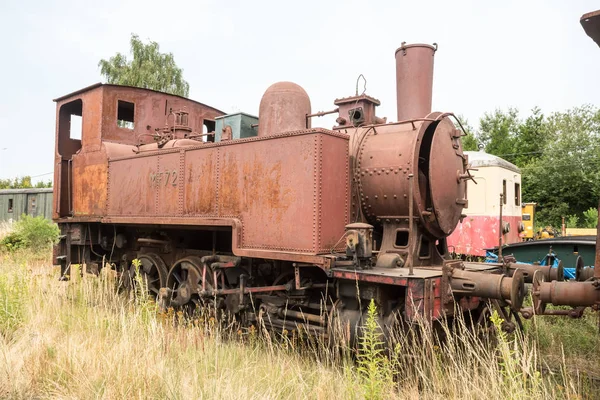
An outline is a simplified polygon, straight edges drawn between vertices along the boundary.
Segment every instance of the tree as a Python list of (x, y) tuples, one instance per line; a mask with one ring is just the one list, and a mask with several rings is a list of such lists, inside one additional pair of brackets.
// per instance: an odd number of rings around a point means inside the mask
[(532, 114), (522, 123), (518, 127), (516, 134), (514, 146), (515, 150), (515, 155), (507, 159), (518, 166), (524, 166), (531, 162), (540, 158), (546, 145), (550, 138), (550, 134), (545, 128), (545, 123), (544, 116), (539, 108), (535, 107), (532, 111)]
[(517, 110), (510, 107), (506, 113), (498, 109), (491, 113), (485, 113), (480, 122), (480, 126), (478, 138), (485, 147), (486, 152), (500, 156), (509, 155), (515, 153), (515, 143), (520, 123)]
[(464, 137), (463, 145), (466, 149), (469, 142), (478, 141), (483, 143), (487, 152), (499, 156), (516, 165), (522, 170), (522, 201), (537, 202), (537, 225), (547, 225), (560, 226), (563, 215), (567, 217), (571, 224), (589, 225), (594, 217), (588, 209), (596, 208), (600, 190), (600, 111), (592, 106), (583, 106), (545, 116), (539, 108), (534, 108), (525, 120), (520, 119), (517, 110), (508, 108), (508, 111), (496, 110), (492, 113), (486, 113), (480, 121), (479, 133), (472, 138)]
[(13, 189), (34, 188), (32, 187), (39, 188), (52, 188), (52, 181), (48, 180), (47, 182), (41, 181), (37, 182), (34, 187), (32, 184), (32, 180), (31, 176), (25, 176), (21, 177), (17, 177), (13, 179), (0, 179), (0, 189)]
[(523, 184), (523, 200), (538, 202), (536, 214), (540, 224), (560, 225), (562, 216), (575, 215), (582, 221), (586, 218), (583, 212), (596, 207), (600, 194), (600, 172), (598, 167), (600, 163), (600, 111), (590, 106), (584, 106), (561, 112), (554, 113), (546, 119), (541, 130), (546, 137), (539, 158), (531, 160), (521, 168)]
[(125, 55), (118, 53), (108, 60), (102, 59), (98, 64), (101, 70), (101, 74), (106, 78), (107, 83), (145, 88), (187, 97), (189, 93), (189, 84), (183, 78), (183, 71), (175, 63), (172, 53), (165, 54), (160, 52), (158, 43), (151, 41), (147, 44), (143, 43), (136, 34), (132, 34), (130, 41), (130, 51), (133, 56), (133, 60), (128, 60)]
[(454, 122), (457, 129), (461, 129), (461, 124), (466, 134), (461, 139), (464, 152), (465, 151), (474, 151), (478, 150), (478, 140), (473, 128), (469, 123), (468, 120), (460, 115), (457, 116), (457, 121), (460, 121), (460, 125), (458, 122)]

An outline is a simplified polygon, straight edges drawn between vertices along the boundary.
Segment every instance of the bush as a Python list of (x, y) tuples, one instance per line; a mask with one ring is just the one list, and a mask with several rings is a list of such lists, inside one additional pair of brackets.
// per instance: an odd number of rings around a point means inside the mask
[(579, 226), (579, 218), (577, 215), (573, 214), (574, 215), (568, 215), (566, 218), (566, 227), (571, 228), (578, 228)]
[(10, 251), (24, 248), (35, 249), (47, 249), (58, 241), (59, 233), (59, 229), (56, 224), (42, 216), (34, 217), (24, 214), (18, 222), (14, 223), (12, 231), (0, 241), (0, 246)]
[(598, 210), (595, 208), (590, 208), (586, 211), (584, 211), (584, 222), (585, 228), (596, 228), (598, 221)]

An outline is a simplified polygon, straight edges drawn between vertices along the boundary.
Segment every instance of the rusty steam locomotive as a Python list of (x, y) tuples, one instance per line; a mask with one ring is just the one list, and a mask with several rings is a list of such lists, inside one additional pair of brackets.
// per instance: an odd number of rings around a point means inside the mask
[[(335, 100), (333, 111), (312, 113), (309, 95), (295, 83), (279, 82), (268, 88), (261, 99), (258, 119), (243, 113), (227, 115), (217, 109), (182, 97), (139, 88), (97, 84), (56, 99), (57, 114), (53, 212), (62, 234), (53, 257), (67, 279), (70, 265), (86, 263), (88, 269), (101, 268), (105, 259), (125, 275), (133, 272), (132, 260), (139, 259), (150, 292), (175, 306), (199, 306), (207, 302), (249, 322), (265, 315), (273, 327), (293, 329), (300, 326), (323, 332), (331, 321), (322, 315), (324, 309), (333, 310), (353, 328), (359, 323), (367, 301), (376, 300), (383, 324), (393, 319), (434, 321), (461, 311), (482, 318), (491, 302), (506, 319), (505, 328), (514, 330), (517, 313), (543, 313), (545, 303), (591, 306), (599, 302), (596, 281), (571, 283), (559, 282), (563, 273), (549, 267), (525, 265), (507, 261), (495, 264), (472, 263), (449, 259), (445, 238), (453, 232), (467, 204), (466, 181), (471, 177), (461, 143), (462, 132), (453, 122), (451, 113), (431, 112), (434, 55), (438, 46), (403, 44), (396, 52), (397, 123), (376, 116), (378, 100), (363, 93)], [(311, 128), (311, 118), (336, 112), (338, 124), (331, 129)], [(526, 282), (534, 282), (535, 310), (522, 309)], [(74, 120), (81, 117), (81, 136), (76, 135)]]

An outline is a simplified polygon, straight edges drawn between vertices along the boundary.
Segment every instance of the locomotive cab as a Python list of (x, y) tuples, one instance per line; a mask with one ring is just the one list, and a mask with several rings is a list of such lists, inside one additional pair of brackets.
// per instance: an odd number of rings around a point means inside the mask
[[(170, 131), (178, 132), (175, 128), (189, 132), (214, 131), (216, 118), (223, 115), (223, 111), (182, 97), (145, 89), (106, 84), (96, 84), (53, 100), (57, 103), (57, 115), (55, 165), (54, 219), (66, 218), (75, 216), (102, 217), (106, 203), (106, 191), (108, 176), (108, 159), (131, 154), (137, 146), (154, 143), (157, 132), (162, 132), (166, 124)], [(186, 114), (185, 120), (176, 117), (182, 112)]]

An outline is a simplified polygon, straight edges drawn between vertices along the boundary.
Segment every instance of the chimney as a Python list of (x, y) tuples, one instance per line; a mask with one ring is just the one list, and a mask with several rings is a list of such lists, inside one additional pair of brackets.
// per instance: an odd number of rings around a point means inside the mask
[(401, 47), (395, 52), (396, 66), (397, 110), (397, 115), (398, 121), (423, 118), (431, 112), (432, 104), (432, 96), (433, 74), (434, 55), (437, 49), (437, 45), (417, 44), (412, 44), (406, 45), (404, 42)]

